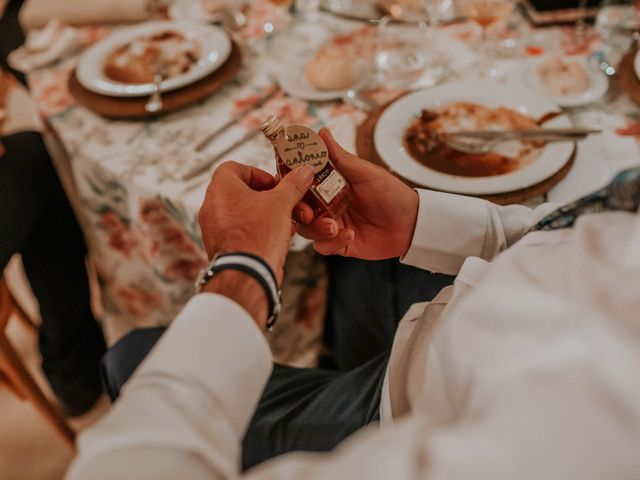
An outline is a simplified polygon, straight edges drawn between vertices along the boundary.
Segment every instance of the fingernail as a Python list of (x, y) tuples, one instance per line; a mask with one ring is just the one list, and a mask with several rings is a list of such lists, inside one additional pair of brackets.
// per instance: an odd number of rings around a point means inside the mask
[(342, 235), (344, 240), (347, 241), (352, 241), (355, 237), (355, 233), (353, 230), (349, 229), (345, 229), (343, 235)]
[(297, 217), (299, 220), (300, 221), (306, 223), (305, 213), (304, 210), (300, 209), (298, 210), (297, 211)]
[(326, 223), (322, 225), (321, 229), (324, 234), (330, 235), (334, 236), (337, 232), (337, 226), (335, 223), (331, 222), (332, 223)]
[(314, 168), (309, 165), (304, 165), (296, 169), (298, 174), (300, 178), (306, 181), (311, 181), (314, 175)]

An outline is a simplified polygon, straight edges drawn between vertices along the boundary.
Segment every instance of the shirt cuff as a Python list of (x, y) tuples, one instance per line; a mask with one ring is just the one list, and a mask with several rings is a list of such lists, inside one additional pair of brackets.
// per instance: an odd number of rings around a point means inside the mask
[(401, 262), (434, 272), (453, 275), (457, 274), (466, 258), (474, 255), (479, 256), (487, 229), (488, 202), (484, 200), (446, 193), (418, 189), (419, 201), (419, 208), (416, 226), (411, 245), (405, 256), (401, 258)]

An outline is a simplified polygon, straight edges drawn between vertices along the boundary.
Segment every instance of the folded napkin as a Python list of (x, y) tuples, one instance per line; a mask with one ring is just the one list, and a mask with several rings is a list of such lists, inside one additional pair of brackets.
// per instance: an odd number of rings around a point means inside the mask
[(40, 30), (30, 30), (23, 45), (9, 54), (7, 60), (10, 66), (16, 70), (27, 73), (33, 70), (53, 63), (78, 50), (82, 45), (78, 34), (74, 28), (63, 25), (59, 20), (55, 19), (49, 22), (46, 27)]
[(162, 2), (158, 0), (26, 0), (20, 11), (19, 19), (24, 31), (34, 28), (40, 28), (47, 24), (50, 20), (56, 18), (67, 25), (78, 25), (135, 22), (143, 21), (150, 18), (151, 14), (158, 9)]

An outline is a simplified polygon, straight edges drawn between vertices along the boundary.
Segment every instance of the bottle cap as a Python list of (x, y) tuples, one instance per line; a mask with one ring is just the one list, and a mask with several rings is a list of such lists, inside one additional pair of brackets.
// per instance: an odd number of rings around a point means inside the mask
[(285, 129), (280, 119), (275, 116), (271, 116), (269, 119), (262, 124), (261, 129), (266, 137), (271, 137), (275, 135), (282, 129)]

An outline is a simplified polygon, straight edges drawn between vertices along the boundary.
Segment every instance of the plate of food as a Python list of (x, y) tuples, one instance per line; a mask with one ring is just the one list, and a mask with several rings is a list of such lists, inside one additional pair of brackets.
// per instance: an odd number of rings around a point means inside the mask
[(457, 82), (405, 95), (390, 105), (381, 115), (374, 130), (374, 145), (380, 157), (395, 173), (416, 184), (438, 190), (471, 195), (488, 195), (510, 192), (536, 185), (557, 173), (571, 157), (575, 146), (573, 142), (544, 143), (538, 140), (512, 141), (499, 144), (490, 152), (474, 155), (455, 151), (445, 143), (434, 148), (426, 141), (434, 131), (440, 134), (466, 130), (510, 130), (536, 128), (568, 128), (572, 126), (568, 118), (558, 112), (558, 107), (547, 99), (518, 86), (500, 86), (487, 83)]
[(526, 85), (562, 107), (576, 107), (586, 105), (599, 100), (606, 94), (609, 84), (607, 77), (599, 70), (589, 64), (587, 59), (572, 57), (553, 56), (530, 63), (523, 71), (523, 79)]
[(200, 23), (225, 23), (240, 12), (245, 6), (246, 2), (242, 0), (181, 0), (172, 3), (169, 7), (169, 17), (174, 20), (183, 21), (192, 21)]
[(633, 67), (636, 78), (640, 81), (640, 50), (637, 51), (635, 55), (633, 65)]
[(378, 6), (378, 0), (323, 0), (321, 4), (322, 9), (335, 15), (351, 19), (365, 21), (376, 21), (380, 19), (383, 14)]
[(146, 23), (115, 32), (86, 51), (81, 58), (76, 69), (77, 78), (81, 85), (91, 91), (104, 95), (120, 97), (130, 97), (150, 95), (156, 89), (153, 82), (156, 74), (160, 74), (163, 79), (160, 85), (161, 91), (168, 91), (184, 87), (201, 79), (218, 69), (229, 57), (232, 45), (228, 34), (219, 27), (185, 22), (162, 21)]
[(275, 73), (276, 79), (283, 90), (288, 94), (294, 97), (310, 101), (329, 101), (342, 98), (351, 89), (360, 90), (371, 80), (371, 76), (365, 64), (345, 53), (345, 50), (329, 47), (322, 47), (313, 55), (309, 58), (305, 58), (297, 62), (292, 62), (285, 68), (279, 68)]

